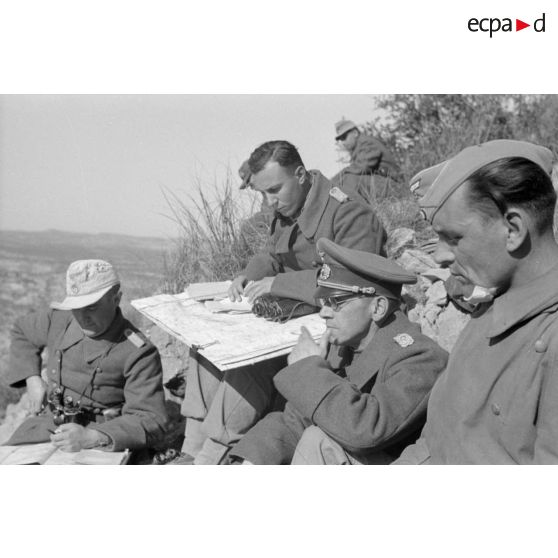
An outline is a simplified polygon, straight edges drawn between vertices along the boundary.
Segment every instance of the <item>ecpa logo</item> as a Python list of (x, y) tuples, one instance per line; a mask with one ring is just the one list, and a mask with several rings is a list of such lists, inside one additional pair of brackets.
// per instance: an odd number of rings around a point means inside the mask
[(495, 32), (507, 32), (520, 31), (529, 27), (532, 27), (535, 32), (545, 32), (545, 13), (543, 13), (541, 17), (535, 20), (532, 25), (519, 19), (515, 18), (515, 29), (512, 22), (513, 18), (480, 18), (482, 19), (472, 18), (468, 20), (468, 30), (472, 32), (488, 32), (491, 39)]

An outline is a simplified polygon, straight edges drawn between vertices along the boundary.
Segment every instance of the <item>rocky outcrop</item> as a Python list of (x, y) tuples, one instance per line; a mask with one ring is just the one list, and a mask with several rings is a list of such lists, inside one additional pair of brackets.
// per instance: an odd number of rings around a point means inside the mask
[(387, 245), (388, 255), (397, 261), (403, 267), (418, 274), (419, 278), (415, 285), (406, 286), (402, 291), (409, 310), (408, 315), (410, 320), (416, 322), (421, 326), (422, 332), (438, 342), (444, 349), (451, 351), (460, 333), (469, 320), (469, 315), (453, 304), (448, 296), (444, 281), (449, 277), (449, 272), (440, 268), (429, 253), (433, 244), (431, 240), (427, 243), (428, 251), (422, 246), (418, 246), (414, 232), (410, 229), (396, 229), (390, 233)]
[(24, 419), (30, 416), (29, 401), (27, 393), (24, 393), (21, 398), (17, 403), (12, 403), (7, 406), (4, 419), (0, 427), (0, 444), (5, 443)]

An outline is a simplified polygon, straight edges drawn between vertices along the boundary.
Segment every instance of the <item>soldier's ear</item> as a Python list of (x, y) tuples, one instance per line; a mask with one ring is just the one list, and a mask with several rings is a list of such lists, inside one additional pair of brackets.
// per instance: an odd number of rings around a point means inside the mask
[(120, 290), (115, 294), (114, 299), (116, 307), (117, 305), (118, 307), (121, 301), (122, 296), (122, 292)]
[(533, 225), (531, 216), (521, 208), (515, 207), (511, 207), (504, 213), (504, 220), (507, 231), (506, 234), (506, 248), (509, 253), (515, 253), (523, 247), (529, 235), (529, 228)]
[(370, 308), (371, 316), (372, 320), (376, 323), (381, 322), (387, 315), (389, 311), (389, 301), (385, 296), (379, 295), (373, 297), (370, 304)]
[(303, 185), (306, 180), (306, 174), (307, 172), (304, 166), (300, 165), (296, 168), (294, 173), (298, 180), (299, 184)]

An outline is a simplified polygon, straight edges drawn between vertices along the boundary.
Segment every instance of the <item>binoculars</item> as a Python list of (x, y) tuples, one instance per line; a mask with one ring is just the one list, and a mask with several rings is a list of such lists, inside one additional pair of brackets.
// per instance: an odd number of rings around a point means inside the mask
[(53, 421), (57, 426), (62, 424), (71, 423), (76, 423), (85, 426), (90, 422), (88, 419), (88, 411), (81, 407), (79, 403), (74, 402), (72, 396), (63, 396), (62, 390), (59, 388), (55, 388), (50, 394), (48, 398), (48, 403), (53, 416)]
[(252, 311), (256, 316), (264, 318), (271, 321), (283, 323), (291, 319), (318, 312), (319, 308), (304, 302), (292, 299), (279, 297), (269, 294), (263, 294), (255, 299), (252, 307)]

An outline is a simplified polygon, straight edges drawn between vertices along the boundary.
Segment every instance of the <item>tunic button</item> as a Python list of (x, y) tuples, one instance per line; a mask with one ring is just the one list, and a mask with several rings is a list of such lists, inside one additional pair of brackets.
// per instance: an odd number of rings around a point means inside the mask
[(498, 416), (499, 414), (500, 416), (500, 408), (497, 404), (493, 403), (492, 402), (491, 408), (493, 413)]
[(56, 372), (55, 368), (54, 370), (53, 368), (51, 371), (51, 375), (52, 373), (54, 375)]
[(312, 267), (318, 267), (320, 264), (320, 262), (319, 262), (315, 260), (311, 262)]
[(546, 342), (542, 339), (539, 339), (535, 342), (534, 347), (536, 352), (541, 353), (546, 351), (547, 350), (547, 346)]

